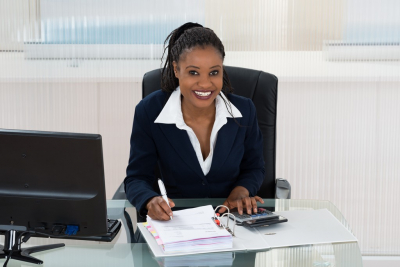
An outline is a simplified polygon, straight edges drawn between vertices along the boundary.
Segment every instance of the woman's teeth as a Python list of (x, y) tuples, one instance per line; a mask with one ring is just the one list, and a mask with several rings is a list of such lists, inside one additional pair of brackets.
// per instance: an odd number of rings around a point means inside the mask
[(194, 91), (196, 95), (201, 96), (208, 96), (212, 93), (210, 92), (204, 92)]

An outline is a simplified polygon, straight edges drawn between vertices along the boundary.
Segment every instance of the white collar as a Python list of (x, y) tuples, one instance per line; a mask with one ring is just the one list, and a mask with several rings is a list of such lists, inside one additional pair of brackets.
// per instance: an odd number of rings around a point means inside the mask
[[(181, 107), (181, 96), (180, 87), (178, 86), (173, 92), (159, 115), (154, 122), (155, 123), (172, 124), (176, 124), (180, 128), (179, 126), (186, 125), (184, 122)], [(216, 109), (216, 119), (224, 117), (227, 118), (232, 118), (232, 116), (236, 118), (242, 117), (241, 113), (226, 97), (221, 90), (221, 92), (216, 98), (216, 103), (215, 101)], [(227, 108), (224, 103), (228, 103), (228, 108), (230, 105), (232, 115), (228, 112)]]

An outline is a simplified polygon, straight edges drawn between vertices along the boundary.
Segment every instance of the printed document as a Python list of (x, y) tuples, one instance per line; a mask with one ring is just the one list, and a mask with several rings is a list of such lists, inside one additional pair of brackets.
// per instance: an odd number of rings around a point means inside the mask
[(167, 252), (212, 250), (219, 248), (232, 248), (232, 237), (227, 230), (221, 228), (216, 225), (212, 218), (214, 215), (214, 211), (211, 205), (201, 207), (177, 211), (174, 212), (173, 220), (167, 221), (161, 221), (153, 220), (149, 217), (147, 217), (148, 228), (149, 230), (157, 240), (157, 243), (162, 246), (163, 250)]

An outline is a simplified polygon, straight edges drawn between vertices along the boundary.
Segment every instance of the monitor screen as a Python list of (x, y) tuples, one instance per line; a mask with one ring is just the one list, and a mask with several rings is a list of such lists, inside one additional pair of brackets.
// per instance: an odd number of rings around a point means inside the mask
[(97, 134), (83, 134), (0, 129), (0, 234), (11, 227), (26, 227), (28, 231), (43, 233), (54, 236), (61, 236), (66, 234), (66, 229), (72, 227), (77, 230), (76, 236), (89, 236), (107, 234), (107, 217), (104, 173), (101, 136)]

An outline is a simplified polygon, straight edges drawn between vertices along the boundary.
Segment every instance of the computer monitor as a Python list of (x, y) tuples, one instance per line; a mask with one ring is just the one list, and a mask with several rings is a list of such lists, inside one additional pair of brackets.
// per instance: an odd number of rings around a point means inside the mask
[[(107, 234), (107, 216), (105, 186), (101, 135), (95, 134), (84, 134), (0, 129), (0, 234), (6, 235), (4, 247), (0, 246), (0, 258), (6, 257), (14, 247), (18, 245), (18, 240), (10, 240), (12, 234), (16, 238), (29, 235), (38, 236), (48, 236), (60, 238), (67, 237), (72, 234), (79, 236), (91, 236)], [(18, 250), (15, 250), (12, 258), (17, 258)]]

